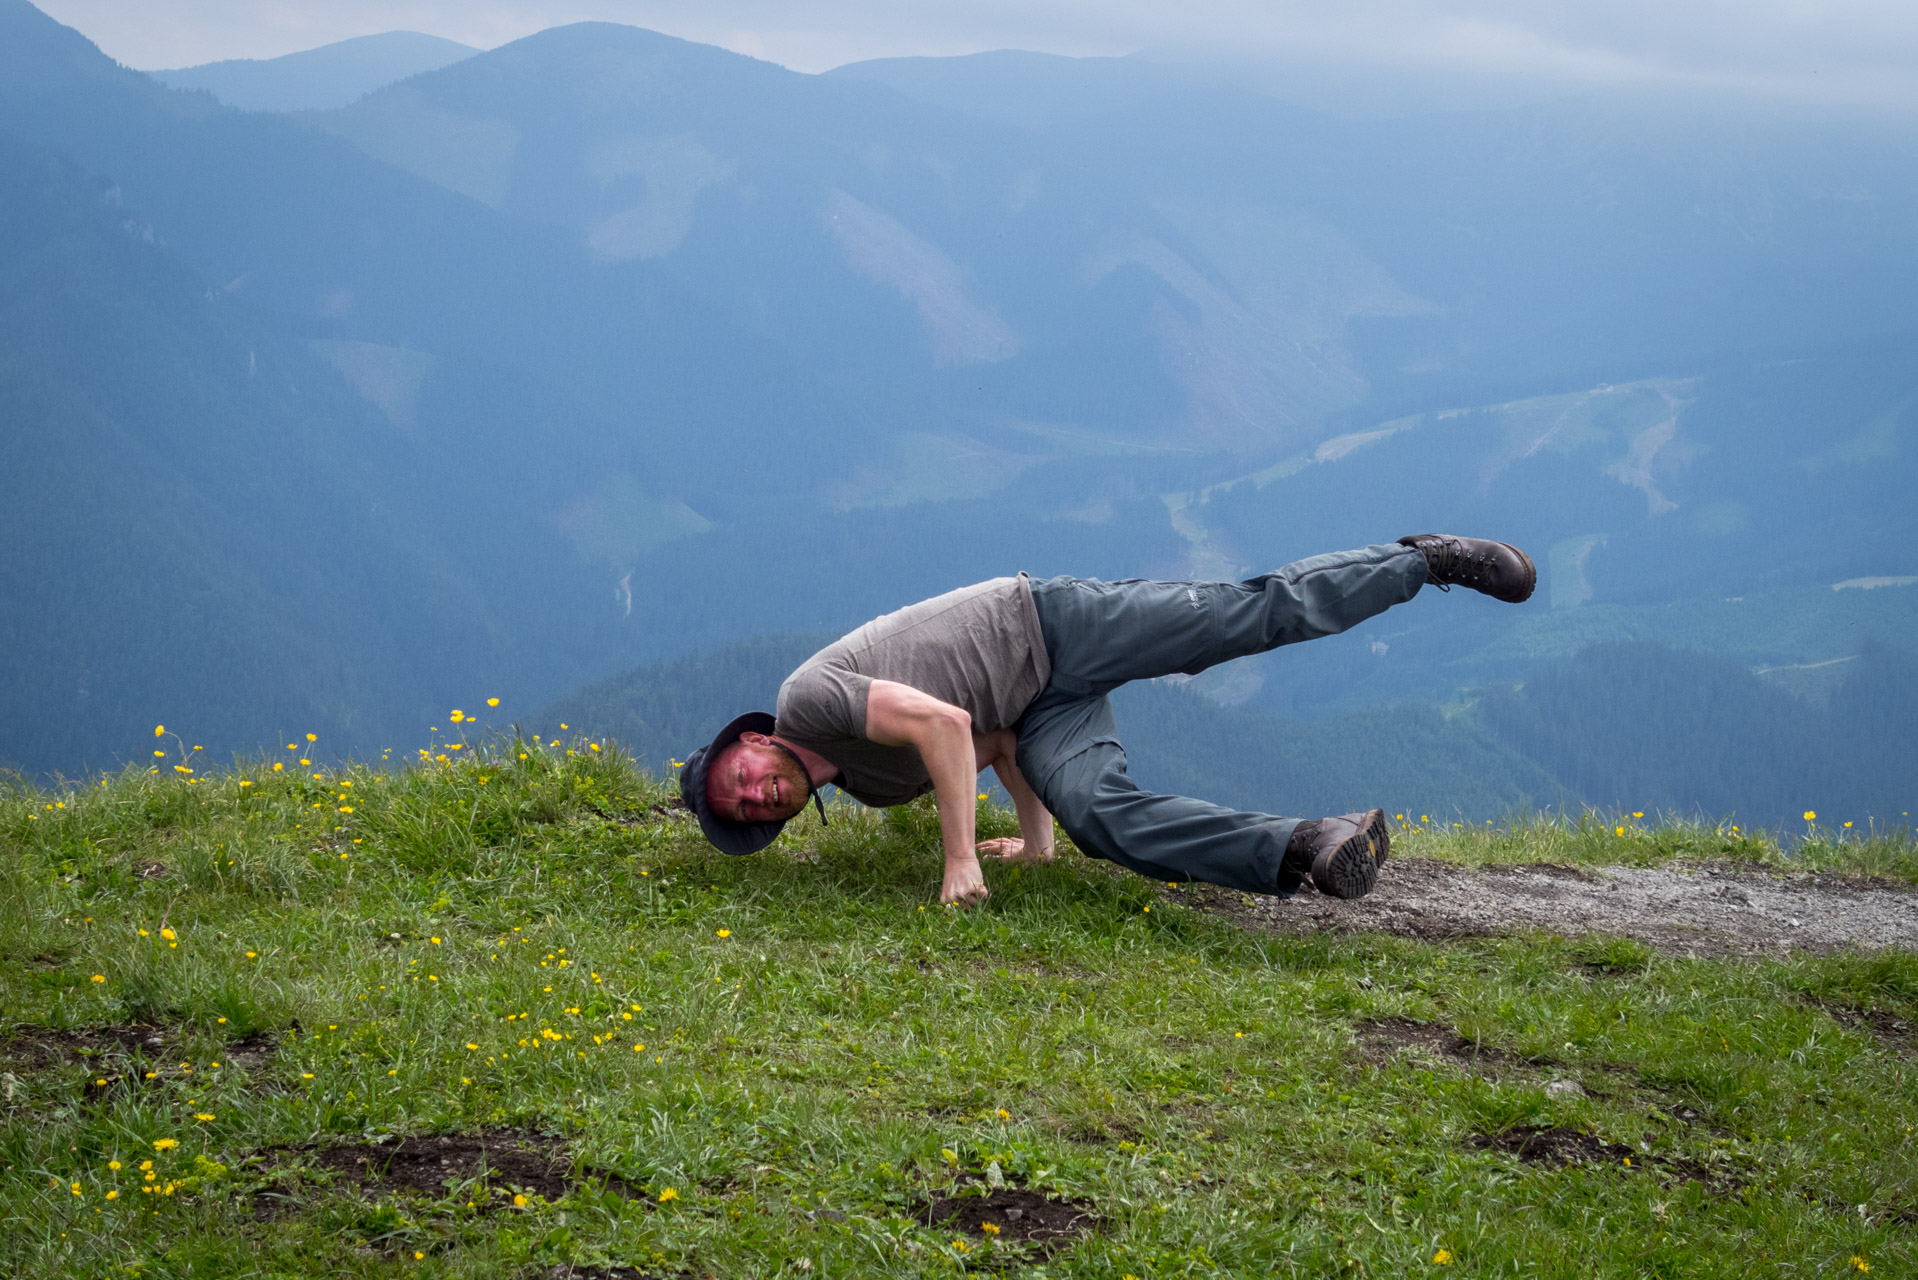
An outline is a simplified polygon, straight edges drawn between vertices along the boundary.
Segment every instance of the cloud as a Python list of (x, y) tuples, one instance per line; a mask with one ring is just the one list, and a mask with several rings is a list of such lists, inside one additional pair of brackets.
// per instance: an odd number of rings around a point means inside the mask
[(230, 57), (267, 57), (376, 31), (412, 28), (487, 48), (560, 23), (594, 19), (644, 26), (812, 71), (863, 58), (1018, 48), (1077, 55), (1125, 53), (1151, 47), (1280, 59), (1318, 58), (1377, 68), (1404, 66), (1458, 74), (1552, 78), (1579, 85), (1630, 81), (1911, 103), (1918, 83), (1918, 6), (1904, 0), (1355, 0), (1333, 6), (1314, 0), (793, 0), (217, 0), (42, 0), (43, 7), (131, 65), (156, 69)]

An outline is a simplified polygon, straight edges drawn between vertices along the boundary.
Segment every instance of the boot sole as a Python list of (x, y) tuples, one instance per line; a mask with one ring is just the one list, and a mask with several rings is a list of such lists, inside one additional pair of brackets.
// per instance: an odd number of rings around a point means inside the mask
[(1536, 566), (1528, 554), (1515, 546), (1511, 548), (1524, 563), (1526, 574), (1522, 590), (1512, 595), (1498, 597), (1510, 603), (1523, 603), (1531, 597), (1535, 590), (1537, 579)]
[(1377, 882), (1380, 867), (1389, 855), (1389, 830), (1381, 809), (1374, 809), (1365, 814), (1359, 831), (1334, 849), (1314, 861), (1312, 876), (1315, 886), (1323, 895), (1344, 899), (1355, 899), (1367, 895)]

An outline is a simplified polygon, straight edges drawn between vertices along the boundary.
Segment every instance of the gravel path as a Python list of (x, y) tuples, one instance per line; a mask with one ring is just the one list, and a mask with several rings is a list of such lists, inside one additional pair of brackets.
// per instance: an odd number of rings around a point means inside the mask
[(1379, 931), (1425, 939), (1484, 936), (1534, 928), (1572, 936), (1597, 933), (1629, 936), (1668, 952), (1701, 955), (1758, 954), (1845, 948), (1918, 950), (1918, 893), (1892, 884), (1822, 875), (1778, 874), (1719, 864), (1673, 864), (1654, 869), (1620, 867), (1584, 869), (1550, 864), (1470, 869), (1424, 859), (1392, 859), (1369, 897), (1349, 902), (1319, 896), (1308, 886), (1289, 902), (1248, 896), (1198, 885), (1175, 895), (1252, 925), (1288, 932)]

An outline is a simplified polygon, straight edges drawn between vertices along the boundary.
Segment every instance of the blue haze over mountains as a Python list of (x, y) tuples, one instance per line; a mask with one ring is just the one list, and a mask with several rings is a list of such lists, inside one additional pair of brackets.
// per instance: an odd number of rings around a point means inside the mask
[[(22, 0), (0, 0), (0, 653), (0, 761), (35, 775), (136, 759), (160, 720), (223, 754), (314, 730), (337, 753), (412, 747), (448, 709), (501, 695), (503, 716), (569, 708), (567, 724), (621, 731), (657, 761), (787, 657), (774, 634), (835, 634), (882, 610), (995, 573), (1240, 576), (1318, 551), (1437, 528), (1512, 537), (1540, 560), (1540, 594), (1521, 610), (1433, 592), (1351, 634), (1128, 694), (1120, 712), (1142, 779), (1288, 812), (1379, 802), (1486, 817), (1517, 803), (1661, 805), (1774, 820), (1802, 806), (1900, 820), (1918, 789), (1918, 465), (1918, 136), (1909, 120), (1822, 117), (1721, 100), (1589, 95), (1521, 109), (1346, 121), (1162, 62), (1007, 53), (861, 63), (816, 77), (629, 27), (564, 26), (360, 93), (340, 59), (254, 63), (326, 110), (259, 111), (120, 67)], [(670, 681), (712, 692), (664, 709), (645, 690)]]

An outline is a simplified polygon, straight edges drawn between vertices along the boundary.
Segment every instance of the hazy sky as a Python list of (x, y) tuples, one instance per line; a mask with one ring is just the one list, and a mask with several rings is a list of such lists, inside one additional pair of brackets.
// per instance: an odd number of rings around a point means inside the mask
[(1073, 54), (1112, 54), (1156, 46), (1417, 67), (1449, 72), (1585, 83), (1630, 82), (1710, 84), (1815, 97), (1918, 104), (1918, 0), (1311, 0), (808, 0), (259, 0), (37, 0), (43, 9), (92, 38), (110, 55), (139, 68), (175, 67), (224, 58), (273, 56), (360, 34), (411, 28), (487, 49), (549, 26), (591, 18), (643, 26), (813, 71), (864, 58), (1018, 48)]

